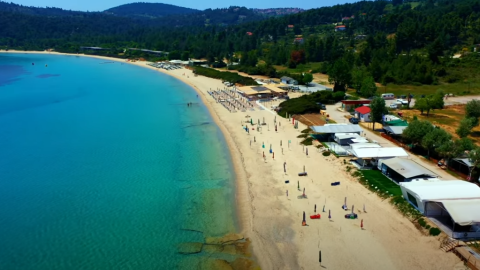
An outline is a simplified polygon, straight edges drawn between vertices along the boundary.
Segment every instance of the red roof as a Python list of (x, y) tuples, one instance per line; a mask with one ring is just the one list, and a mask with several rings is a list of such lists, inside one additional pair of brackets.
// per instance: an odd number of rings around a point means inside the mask
[(288, 28), (294, 28), (294, 25), (288, 25)]
[(354, 110), (358, 112), (361, 114), (365, 114), (370, 113), (371, 109), (370, 111), (370, 107), (364, 106), (357, 108)]
[(246, 32), (247, 35), (252, 36), (254, 34), (251, 32)]
[(345, 25), (339, 25), (341, 26), (337, 26), (334, 28), (345, 28)]

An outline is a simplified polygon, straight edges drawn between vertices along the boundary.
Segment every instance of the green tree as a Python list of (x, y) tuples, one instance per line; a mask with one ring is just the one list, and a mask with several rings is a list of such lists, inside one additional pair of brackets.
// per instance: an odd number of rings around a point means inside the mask
[(427, 98), (420, 98), (416, 100), (414, 107), (414, 109), (420, 110), (421, 114), (423, 114), (425, 110), (426, 111), (429, 112), (431, 108), (431, 107)]
[(346, 89), (347, 85), (351, 83), (351, 75), (350, 66), (344, 59), (340, 59), (336, 61), (335, 62), (328, 71), (329, 79), (328, 79), (330, 83), (334, 83), (334, 91), (346, 91)]
[(436, 150), (442, 157), (447, 159), (447, 166), (449, 163), (449, 159), (457, 157), (466, 151), (474, 148), (474, 145), (472, 141), (468, 138), (462, 138), (460, 139), (444, 141), (439, 147), (436, 148)]
[(168, 60), (177, 60), (181, 58), (181, 56), (180, 52), (176, 51), (173, 51), (169, 53), (168, 56)]
[(371, 98), (369, 97), (375, 96), (377, 89), (375, 82), (372, 76), (368, 76), (363, 79), (363, 80), (360, 91), (360, 94), (364, 97)]
[(472, 166), (473, 167), (469, 168), (469, 181), (471, 181), (472, 173), (475, 169), (480, 167), (480, 147), (476, 146), (474, 146), (474, 147), (468, 154), (469, 161), (471, 162)]
[(190, 54), (188, 51), (184, 51), (181, 55), (181, 59), (182, 61), (186, 61), (189, 60)]
[(429, 102), (431, 106), (431, 109), (443, 109), (444, 107), (444, 97), (445, 95), (443, 91), (442, 90), (438, 90), (433, 96), (429, 97)]
[(353, 68), (352, 71), (352, 87), (356, 89), (357, 93), (360, 93), (361, 87), (364, 80), (367, 76), (370, 76), (366, 67), (362, 65), (363, 66)]
[(467, 137), (470, 133), (473, 127), (474, 120), (475, 119), (466, 117), (462, 119), (459, 126), (456, 131), (456, 134), (461, 138), (463, 138)]
[(411, 143), (415, 145), (420, 145), (423, 139), (428, 133), (432, 132), (434, 128), (432, 124), (430, 122), (423, 120), (413, 120), (415, 121), (410, 122), (407, 128), (405, 128), (402, 134), (402, 138), (406, 141)]
[(428, 156), (430, 156), (430, 151), (436, 149), (434, 148), (439, 147), (446, 142), (451, 140), (452, 136), (444, 130), (440, 128), (434, 128), (432, 132), (427, 133), (423, 138), (421, 142), (422, 147), (423, 147), (428, 150)]
[(473, 121), (473, 126), (478, 126), (479, 124), (478, 118), (480, 117), (480, 101), (475, 99), (468, 102), (467, 103), (465, 109), (465, 117), (467, 118), (471, 118)]
[(309, 83), (312, 82), (313, 78), (313, 75), (310, 73), (304, 73), (303, 76), (302, 80), (304, 84), (308, 86)]
[(384, 99), (379, 97), (375, 97), (372, 101), (370, 105), (371, 113), (370, 112), (371, 117), (370, 117), (373, 123), (373, 130), (375, 130), (375, 123), (377, 122), (381, 122), (383, 118), (383, 116), (387, 111), (386, 107), (385, 106), (385, 101)]

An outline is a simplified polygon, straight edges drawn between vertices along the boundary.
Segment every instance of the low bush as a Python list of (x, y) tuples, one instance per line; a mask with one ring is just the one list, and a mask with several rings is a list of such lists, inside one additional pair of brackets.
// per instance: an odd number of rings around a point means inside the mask
[[(313, 143), (313, 139), (312, 137), (308, 137), (304, 139), (301, 143), (304, 145), (312, 145)], [(306, 134), (307, 136), (309, 135), (307, 134)]]
[(425, 228), (426, 224), (427, 225), (425, 220), (423, 218), (419, 218), (417, 222), (418, 222), (420, 226)]
[(429, 234), (432, 236), (438, 236), (441, 232), (441, 230), (439, 228), (433, 227), (431, 229), (430, 227)]
[(298, 138), (306, 138), (310, 135), (306, 134), (301, 134), (296, 137)]
[(326, 151), (321, 154), (324, 156), (330, 156), (331, 152), (330, 151)]
[(427, 224), (425, 227), (426, 229), (430, 229), (431, 227), (431, 226)]
[(305, 129), (300, 132), (305, 134), (306, 132), (307, 134), (311, 132), (311, 129), (309, 128)]

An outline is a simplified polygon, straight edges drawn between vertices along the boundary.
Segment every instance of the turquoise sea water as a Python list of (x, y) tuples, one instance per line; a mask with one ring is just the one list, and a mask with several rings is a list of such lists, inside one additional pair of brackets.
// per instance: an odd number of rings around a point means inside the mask
[[(156, 71), (117, 62), (85, 57), (29, 54), (0, 54), (0, 269), (176, 269), (186, 255), (177, 254), (176, 245), (182, 242), (201, 242), (205, 236), (217, 236), (236, 231), (233, 172), (229, 155), (222, 135), (193, 89), (177, 80)], [(195, 102), (195, 106), (187, 107), (186, 102)]]

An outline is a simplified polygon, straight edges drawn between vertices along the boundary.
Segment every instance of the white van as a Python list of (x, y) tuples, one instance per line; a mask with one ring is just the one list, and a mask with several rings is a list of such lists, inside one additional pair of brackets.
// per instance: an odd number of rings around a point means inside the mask
[(394, 99), (395, 97), (393, 93), (384, 93), (386, 94), (382, 94), (381, 97), (386, 100)]

